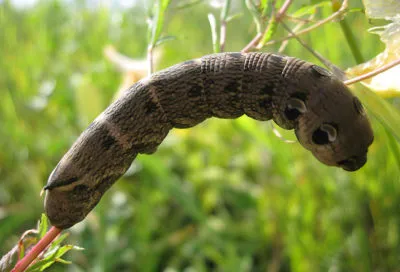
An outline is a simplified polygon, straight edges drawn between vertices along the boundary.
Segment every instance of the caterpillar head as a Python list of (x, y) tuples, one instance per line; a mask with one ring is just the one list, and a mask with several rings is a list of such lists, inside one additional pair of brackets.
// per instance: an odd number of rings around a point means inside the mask
[(315, 65), (308, 65), (308, 73), (303, 73), (297, 82), (296, 87), (305, 92), (294, 93), (286, 100), (285, 113), (286, 118), (293, 121), (296, 135), (299, 141), (306, 149), (310, 150), (317, 159), (327, 165), (340, 167), (348, 171), (354, 171), (359, 169), (366, 163), (368, 148), (373, 142), (373, 132), (369, 121), (361, 103), (349, 90), (342, 82), (325, 69)]

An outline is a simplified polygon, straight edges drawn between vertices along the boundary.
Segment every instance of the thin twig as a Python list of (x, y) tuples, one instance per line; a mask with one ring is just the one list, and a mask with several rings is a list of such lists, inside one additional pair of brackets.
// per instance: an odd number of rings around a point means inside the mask
[(305, 23), (315, 23), (315, 20), (313, 19), (308, 19), (297, 17), (292, 16), (287, 14), (285, 14), (285, 18), (290, 21), (294, 22)]
[(148, 75), (150, 76), (153, 72), (153, 46), (149, 46), (147, 52), (148, 71)]
[(398, 59), (385, 65), (375, 70), (362, 75), (345, 81), (344, 84), (349, 85), (356, 83), (375, 76), (384, 72), (400, 64), (400, 59)]
[(17, 263), (11, 272), (22, 272), (36, 259), (39, 254), (43, 252), (54, 239), (59, 235), (62, 230), (53, 226), (31, 250), (20, 260)]
[(226, 26), (227, 24), (225, 20), (224, 19), (221, 23), (220, 34), (220, 52), (224, 52), (225, 47), (226, 35)]
[(346, 79), (345, 73), (338, 67), (325, 58), (319, 53), (308, 45), (300, 38), (296, 36), (293, 32), (285, 23), (281, 22), (281, 25), (290, 33), (294, 35), (295, 35), (296, 40), (305, 48), (310, 52), (320, 61), (336, 75), (339, 79), (344, 80)]
[[(293, 28), (293, 32), (295, 32), (301, 29), (306, 23), (306, 21), (301, 21)], [(279, 49), (278, 48), (278, 53), (282, 53), (285, 49), (288, 44), (288, 40), (284, 41), (283, 41)], [(314, 14), (311, 14), (308, 20), (312, 20), (312, 19), (314, 16)]]
[(285, 14), (287, 10), (292, 3), (294, 1), (290, 0), (286, 0), (284, 4), (282, 5), (280, 9), (276, 15), (276, 19), (277, 21), (281, 20), (281, 19)]
[(225, 0), (225, 1), (222, 11), (221, 9), (221, 14), (220, 21), (221, 19), (220, 25), (221, 23), (220, 30), (220, 42), (219, 40), (220, 46), (220, 52), (224, 52), (226, 41), (226, 37), (227, 21), (227, 17), (229, 12), (230, 4), (231, 0)]
[(348, 0), (344, 0), (341, 7), (338, 11), (334, 13), (330, 16), (320, 21), (309, 27), (302, 30), (297, 33), (294, 33), (294, 35), (291, 34), (286, 37), (268, 42), (264, 45), (271, 45), (280, 42), (290, 39), (294, 38), (301, 35), (309, 32), (341, 16), (346, 10), (348, 6)]
[[(270, 28), (270, 24), (268, 24), (264, 32), (262, 33), (257, 33), (255, 37), (241, 50), (242, 53), (246, 53), (247, 52), (256, 46), (264, 35), (269, 29)], [(293, 0), (286, 0), (277, 13), (274, 19), (276, 23), (280, 23), (278, 22), (283, 18), (284, 18), (286, 12)]]
[(220, 47), (218, 41), (218, 35), (217, 31), (216, 22), (215, 16), (211, 13), (209, 13), (208, 16), (208, 18), (211, 30), (212, 37), (213, 49), (214, 53), (218, 53), (220, 49)]
[(276, 30), (277, 24), (280, 22), (276, 20), (277, 16), (275, 10), (275, 1), (272, 2), (271, 14), (270, 18), (268, 21), (267, 26), (265, 30), (262, 35), (262, 37), (256, 47), (256, 49), (261, 49), (267, 40), (269, 40), (272, 36)]
[(241, 50), (242, 53), (246, 53), (247, 52), (256, 46), (256, 45), (260, 39), (261, 39), (262, 35), (263, 34), (259, 33)]

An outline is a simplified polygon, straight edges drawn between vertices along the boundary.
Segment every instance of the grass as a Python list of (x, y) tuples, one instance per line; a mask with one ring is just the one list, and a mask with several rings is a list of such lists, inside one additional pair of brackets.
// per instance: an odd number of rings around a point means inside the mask
[[(169, 269), (207, 271), (213, 268), (220, 271), (325, 271), (336, 268), (340, 271), (392, 270), (398, 267), (399, 237), (399, 153), (397, 125), (399, 110), (395, 101), (383, 100), (359, 85), (356, 91), (368, 107), (375, 133), (375, 141), (369, 152), (369, 160), (366, 166), (356, 173), (349, 173), (322, 165), (298, 144), (287, 144), (273, 134), (268, 123), (258, 122), (245, 117), (234, 120), (211, 119), (189, 130), (173, 130), (155, 154), (139, 156), (129, 173), (112, 188), (85, 221), (72, 228), (68, 243), (84, 247), (84, 251), (69, 252), (65, 258), (72, 261), (70, 268), (75, 271), (97, 270), (101, 271), (128, 270), (153, 271)], [(147, 55), (147, 11), (139, 7), (118, 12), (101, 7), (92, 10), (78, 0), (67, 7), (58, 1), (43, 1), (30, 10), (16, 10), (6, 1), (0, 4), (0, 144), (0, 255), (4, 254), (15, 245), (22, 232), (35, 226), (44, 208), (39, 193), (52, 169), (87, 124), (109, 104), (120, 83), (120, 75), (102, 55), (106, 44), (113, 44), (122, 53), (139, 58)], [(154, 45), (160, 37), (171, 35), (177, 38), (159, 45), (162, 57), (158, 67), (163, 67), (213, 52), (213, 46), (207, 14), (212, 12), (217, 19), (222, 10), (210, 7), (206, 1), (178, 10), (172, 0), (163, 18), (163, 27), (155, 29)], [(331, 23), (306, 35), (303, 39), (326, 58), (343, 68), (356, 65), (339, 24)], [(240, 1), (231, 1), (229, 12), (243, 14), (227, 23), (225, 51), (239, 51), (256, 35), (252, 16)], [(363, 13), (353, 12), (346, 15), (346, 21), (355, 36), (354, 42), (365, 59), (371, 58), (384, 48), (377, 37), (367, 32), (368, 22)], [(292, 39), (284, 53), (317, 62), (312, 56)], [(309, 1), (295, 1), (288, 11), (294, 12)], [(324, 6), (318, 16), (329, 16), (332, 10)], [(54, 271), (65, 270), (66, 265), (53, 266)], [(279, 26), (274, 35), (287, 35)], [(268, 51), (278, 51), (277, 45), (264, 49)], [(361, 2), (354, 1), (354, 8), (361, 7)]]

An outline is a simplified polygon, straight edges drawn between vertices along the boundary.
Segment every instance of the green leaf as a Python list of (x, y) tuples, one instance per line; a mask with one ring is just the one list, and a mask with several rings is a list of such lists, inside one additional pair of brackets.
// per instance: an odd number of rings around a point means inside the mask
[(331, 5), (331, 1), (323, 1), (312, 5), (308, 5), (303, 7), (299, 9), (290, 16), (299, 17), (301, 17), (307, 15), (311, 15), (315, 13), (317, 8), (321, 8), (328, 7)]
[(178, 38), (175, 36), (164, 36), (160, 38), (159, 38), (155, 44), (155, 46), (158, 46), (164, 43), (172, 40), (176, 40)]
[(222, 21), (226, 21), (227, 16), (228, 18), (228, 13), (230, 8), (231, 0), (225, 0), (224, 6), (223, 7), (221, 11), (221, 13), (220, 20)]
[(388, 139), (388, 143), (391, 151), (397, 163), (396, 165), (400, 168), (400, 154), (399, 141), (396, 141), (396, 139), (388, 129), (386, 129), (386, 135)]
[(377, 119), (383, 124), (386, 129), (388, 129), (397, 140), (400, 141), (400, 115), (399, 111), (388, 102), (379, 96), (379, 95), (365, 87), (359, 87), (362, 85), (357, 84), (357, 87), (353, 88), (353, 91), (361, 98), (363, 102), (366, 106)]
[(38, 228), (39, 237), (42, 238), (46, 233), (48, 229), (48, 223), (47, 216), (43, 213), (42, 213)]
[(60, 234), (58, 238), (54, 240), (50, 246), (50, 249), (52, 249), (60, 245), (62, 241), (63, 242), (69, 235), (69, 233), (65, 232), (65, 233)]
[(170, 0), (157, 0), (153, 7), (154, 11), (154, 15), (150, 26), (150, 34), (149, 47), (155, 47), (156, 43), (160, 36), (164, 23), (165, 13), (168, 6), (170, 2)]
[(262, 31), (263, 22), (261, 19), (261, 15), (258, 10), (256, 6), (253, 2), (252, 0), (246, 0), (245, 3), (247, 8), (252, 16), (253, 20), (256, 25), (257, 31), (257, 33), (261, 33)]
[(273, 2), (270, 0), (265, 0), (261, 1), (261, 11), (262, 9), (261, 15), (262, 17), (266, 17), (269, 11), (270, 12), (272, 10)]
[(203, 2), (205, 0), (194, 0), (192, 1), (187, 1), (178, 3), (176, 7), (175, 8), (176, 10), (180, 10), (193, 7), (194, 6)]
[(80, 250), (80, 248), (72, 245), (64, 245), (66, 246), (59, 247), (49, 252), (49, 255), (45, 255), (45, 257), (34, 264), (27, 269), (26, 272), (31, 272), (42, 271), (47, 268), (49, 267), (56, 262), (59, 262), (68, 264), (70, 262), (61, 259), (60, 257), (62, 256), (69, 251), (73, 249), (76, 250)]
[(267, 42), (271, 39), (273, 35), (276, 31), (277, 27), (278, 24), (276, 20), (275, 15), (272, 16), (269, 22), (268, 29), (264, 34), (262, 38), (260, 44), (259, 42), (258, 48), (260, 48)]
[(55, 260), (59, 263), (67, 264), (68, 265), (73, 263), (70, 261), (65, 260), (60, 258), (59, 258)]
[(243, 17), (243, 13), (236, 13), (238, 14), (234, 14), (230, 16), (229, 16), (226, 18), (226, 22), (230, 22), (241, 17)]

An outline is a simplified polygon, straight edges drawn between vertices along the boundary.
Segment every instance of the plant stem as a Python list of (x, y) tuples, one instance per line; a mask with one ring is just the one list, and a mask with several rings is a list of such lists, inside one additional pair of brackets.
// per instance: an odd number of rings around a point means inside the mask
[(355, 37), (348, 24), (347, 25), (347, 21), (345, 19), (339, 22), (343, 33), (349, 46), (353, 56), (357, 64), (363, 63), (365, 61), (359, 49), (359, 46), (357, 45)]
[(309, 32), (333, 20), (345, 13), (348, 6), (348, 0), (344, 0), (339, 10), (328, 17), (320, 21), (309, 27), (302, 30), (297, 33), (291, 34), (286, 37), (277, 40), (273, 40), (269, 42), (268, 42), (264, 45), (271, 45), (280, 42), (290, 39), (294, 38), (301, 35)]
[(243, 53), (245, 53), (249, 51), (254, 47), (255, 47), (259, 40), (261, 39), (262, 35), (263, 34), (259, 33), (240, 51)]
[[(270, 20), (270, 21), (262, 34), (259, 30), (256, 36), (240, 51), (243, 53), (247, 52), (256, 46), (257, 42), (258, 44), (262, 37), (265, 42), (267, 40), (267, 36), (270, 31), (271, 26), (275, 23), (275, 28), (279, 22), (285, 15), (290, 5), (293, 1), (294, 0), (286, 0), (279, 10), (274, 16), (272, 12), (272, 16)], [(265, 46), (262, 43), (258, 45), (261, 46)]]
[(220, 52), (224, 52), (226, 39), (226, 34), (227, 20), (227, 16), (229, 11), (231, 0), (226, 0), (223, 8), (221, 12), (221, 16), (220, 18), (221, 22), (220, 31)]
[(208, 18), (211, 30), (212, 37), (213, 49), (214, 53), (219, 53), (220, 47), (218, 39), (218, 36), (216, 24), (216, 20), (213, 14), (211, 13), (209, 13), (208, 16)]
[(151, 75), (153, 72), (153, 47), (154, 46), (150, 45), (147, 50), (147, 54), (148, 70), (148, 75)]
[(23, 272), (37, 257), (40, 253), (44, 251), (53, 240), (59, 235), (62, 230), (53, 226), (39, 241), (21, 260), (19, 260), (11, 272)]
[(353, 84), (360, 81), (373, 77), (400, 64), (400, 59), (398, 59), (381, 67), (375, 70), (357, 77), (350, 79), (345, 81), (344, 84), (349, 85)]

